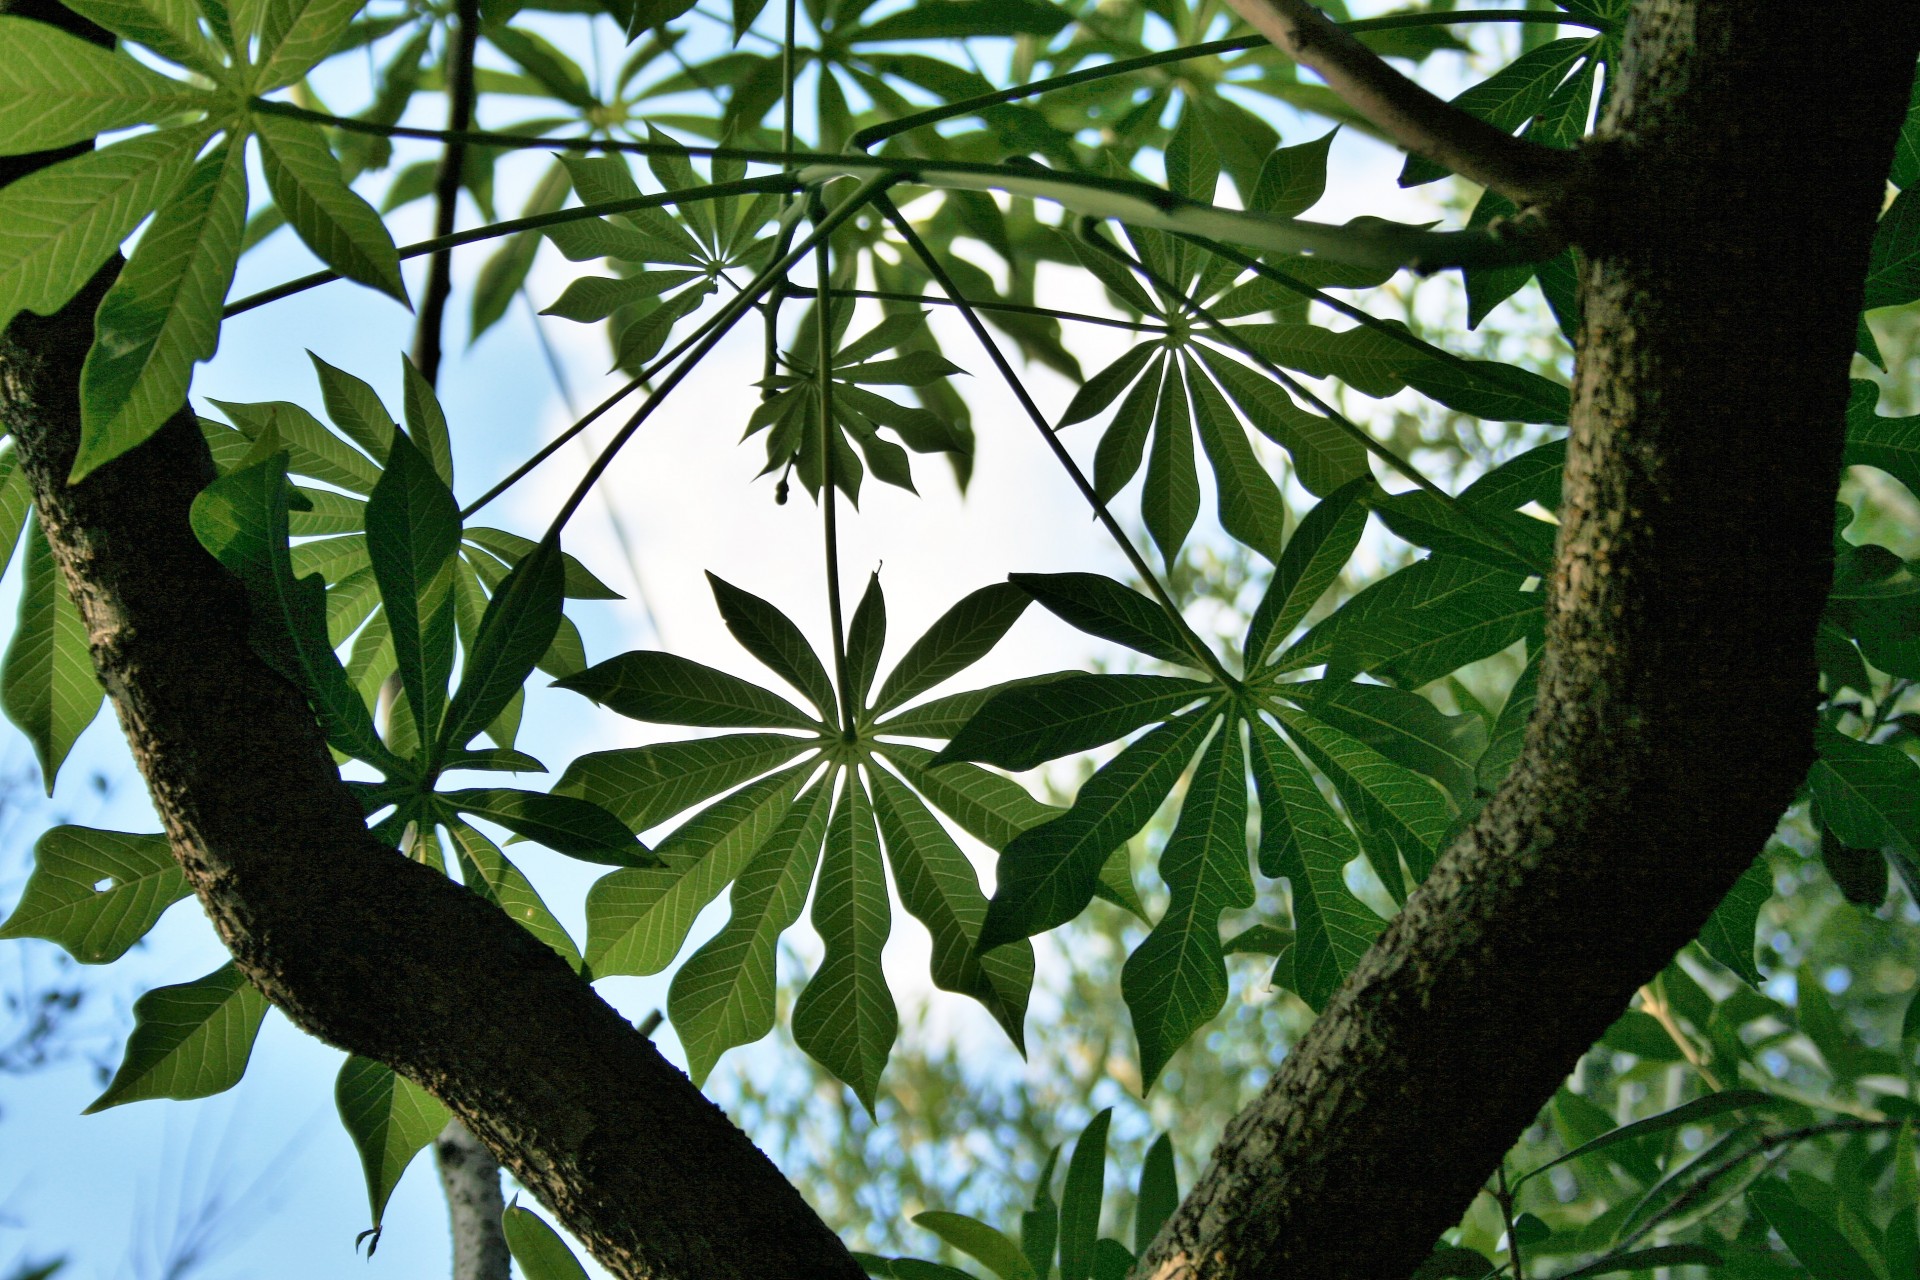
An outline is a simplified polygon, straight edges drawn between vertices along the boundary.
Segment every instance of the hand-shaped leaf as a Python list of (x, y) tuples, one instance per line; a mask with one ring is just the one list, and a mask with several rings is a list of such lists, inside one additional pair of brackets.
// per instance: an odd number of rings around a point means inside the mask
[(440, 1133), (450, 1116), (445, 1107), (422, 1088), (377, 1062), (351, 1054), (343, 1064), (334, 1088), (338, 1113), (360, 1156), (366, 1183), (372, 1223), (378, 1229), (389, 1198), (412, 1159)]
[(116, 960), (147, 933), (169, 906), (192, 893), (164, 835), (138, 835), (64, 825), (47, 830), (35, 844), (34, 867), (15, 910), (0, 928), (0, 938), (35, 937), (54, 941), (81, 963), (102, 964)]
[(186, 110), (211, 106), (211, 95), (160, 75), (126, 54), (108, 50), (64, 32), (47, 23), (21, 16), (0, 15), (0, 154), (15, 155), (58, 149), (109, 131), (141, 123), (157, 123)]
[(240, 1081), (268, 1003), (231, 962), (193, 982), (151, 990), (134, 1002), (135, 1025), (122, 1062), (106, 1091), (84, 1110), (89, 1114), (123, 1103), (149, 1098), (195, 1099), (222, 1092)]
[(276, 203), (302, 239), (322, 261), (346, 277), (386, 293), (407, 306), (408, 300), (393, 239), (377, 212), (348, 185), (322, 133), (312, 124), (262, 113), (254, 121), (265, 176)]

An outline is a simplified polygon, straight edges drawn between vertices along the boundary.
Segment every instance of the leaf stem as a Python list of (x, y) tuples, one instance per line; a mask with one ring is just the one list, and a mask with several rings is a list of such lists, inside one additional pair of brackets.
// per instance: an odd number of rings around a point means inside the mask
[[(935, 107), (858, 131), (851, 139), (851, 146), (863, 151), (884, 140), (928, 125), (977, 113), (991, 107), (1058, 90), (1174, 63), (1265, 47), (1271, 43), (1264, 34), (1234, 37), (1112, 62)], [(1563, 12), (1518, 10), (1486, 11), (1462, 11), (1398, 15), (1336, 24), (1350, 33), (1466, 23), (1537, 23), (1581, 27), (1603, 32), (1613, 29), (1609, 24)]]
[(1057, 435), (963, 293), (890, 199), (882, 195), (874, 203), (899, 233), (962, 314), (976, 338), (1022, 406), (1024, 412), (1101, 523), (1205, 670), (1209, 670), (1227, 689), (1238, 689), (1240, 684), (1186, 620), (1165, 587), (1119, 525), (1074, 459), (1060, 442)]
[(736, 323), (791, 267), (848, 218), (882, 194), (897, 178), (883, 174), (867, 179), (848, 199), (828, 212), (803, 241), (763, 269), (741, 292), (733, 296), (704, 327), (705, 333), (600, 452), (551, 523), (547, 537), (555, 537), (579, 507), (588, 492), (627, 441)]
[[(402, 261), (449, 248), (551, 226), (637, 210), (749, 194), (788, 192), (801, 189), (798, 180), (785, 175), (772, 175), (614, 201), (589, 204), (492, 224), (418, 242), (399, 249)], [(341, 278), (338, 272), (324, 270), (294, 279), (245, 297), (223, 308), (223, 320)]]
[[(472, 125), (475, 101), (475, 59), (480, 23), (479, 0), (458, 0), (451, 44), (448, 52), (447, 89), (449, 101), (448, 131), (435, 180), (435, 239), (445, 239), (453, 234), (468, 145), (461, 137)], [(416, 328), (414, 363), (429, 386), (436, 385), (443, 354), (445, 308), (451, 292), (451, 245), (436, 249), (431, 256)]]
[[(826, 581), (836, 685), (839, 693), (840, 729), (844, 739), (852, 742), (856, 721), (848, 669), (839, 565), (832, 383), (833, 348), (830, 237), (822, 237), (814, 256), (816, 271), (816, 380), (818, 385), (820, 425), (818, 443), (821, 458), (820, 503), (822, 515)], [(817, 225), (823, 213), (816, 204), (813, 215)]]
[(1497, 1188), (1495, 1198), (1500, 1208), (1505, 1226), (1508, 1258), (1514, 1280), (1525, 1280), (1524, 1264), (1520, 1244), (1517, 1238), (1514, 1210), (1514, 1196), (1509, 1186), (1503, 1157), (1497, 1169)]

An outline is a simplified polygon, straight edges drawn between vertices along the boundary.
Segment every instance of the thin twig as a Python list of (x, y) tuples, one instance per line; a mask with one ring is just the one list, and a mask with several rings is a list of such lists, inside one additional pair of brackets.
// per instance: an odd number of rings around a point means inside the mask
[(1304, 0), (1228, 0), (1237, 13), (1294, 60), (1318, 73), (1334, 93), (1398, 145), (1437, 163), (1525, 207), (1549, 201), (1564, 191), (1575, 167), (1573, 153), (1520, 139), (1438, 98), (1396, 70), (1352, 35)]
[(1722, 1092), (1725, 1087), (1708, 1066), (1704, 1056), (1679, 1025), (1663, 996), (1650, 985), (1641, 988), (1639, 993), (1643, 1009), (1655, 1019), (1682, 1054), (1686, 1061), (1714, 1092)]
[[(819, 392), (820, 504), (822, 515), (825, 567), (835, 678), (839, 695), (840, 728), (845, 739), (852, 741), (856, 731), (855, 706), (848, 665), (839, 567), (832, 378), (834, 346), (831, 309), (832, 298), (830, 236), (822, 237), (814, 254), (816, 269), (816, 378)], [(824, 216), (815, 193), (813, 217), (817, 226)]]
[[(479, 0), (459, 0), (448, 57), (447, 86), (449, 100), (448, 137), (443, 148), (435, 183), (435, 238), (452, 236), (468, 149), (462, 136), (472, 125), (475, 96), (474, 64), (480, 23)], [(445, 308), (451, 291), (451, 246), (436, 250), (431, 257), (416, 329), (414, 363), (430, 386), (435, 384), (442, 359)]]
[(1201, 665), (1231, 690), (1240, 685), (1183, 616), (1171, 596), (1120, 526), (1074, 459), (1070, 455), (960, 289), (894, 204), (883, 195), (875, 203), (961, 312), (975, 336), (1041, 436), (1091, 508), (1095, 516), (1115, 542)]

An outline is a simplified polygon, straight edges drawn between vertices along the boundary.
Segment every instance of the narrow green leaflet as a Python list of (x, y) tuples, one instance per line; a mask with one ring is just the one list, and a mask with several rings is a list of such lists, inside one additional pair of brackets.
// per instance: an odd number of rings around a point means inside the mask
[(76, 740), (97, 715), (105, 693), (94, 673), (86, 625), (73, 602), (37, 518), (29, 522), (25, 559), (25, 575), (16, 627), (0, 667), (0, 703), (9, 719), (29, 737), (41, 769), (46, 793), (52, 796), (58, 772)]
[(358, 1151), (364, 1172), (373, 1227), (379, 1228), (387, 1202), (411, 1161), (446, 1125), (450, 1112), (427, 1091), (378, 1062), (351, 1054), (342, 1066), (335, 1084), (335, 1103), (343, 1125)]
[(1057, 1242), (1059, 1223), (1058, 1206), (1052, 1194), (1052, 1186), (1060, 1149), (1056, 1146), (1050, 1149), (1037, 1182), (1032, 1207), (1021, 1214), (1021, 1250), (1038, 1276), (1046, 1277), (1051, 1273)]
[(1755, 959), (1755, 934), (1760, 910), (1774, 892), (1772, 873), (1763, 854), (1743, 875), (1712, 915), (1702, 931), (1700, 942), (1711, 957), (1737, 974), (1752, 986), (1759, 987), (1763, 980)]
[(825, 945), (824, 958), (795, 1003), (791, 1028), (796, 1043), (851, 1088), (871, 1115), (874, 1111), (879, 1081), (898, 1030), (897, 1012), (882, 969), (881, 955), (892, 925), (879, 844), (870, 804), (857, 774), (849, 771), (828, 829), (811, 920)]
[(1347, 888), (1343, 869), (1361, 853), (1354, 835), (1322, 795), (1318, 786), (1279, 734), (1261, 720), (1252, 721), (1250, 763), (1261, 807), (1260, 866), (1263, 874), (1287, 878), (1291, 891), (1295, 935), (1291, 956), (1292, 988), (1312, 1008), (1320, 1010), (1384, 927), (1384, 922)]
[(179, 189), (160, 207), (127, 264), (102, 301), (95, 317), (95, 340), (81, 371), (82, 439), (70, 478), (72, 482), (145, 440), (183, 405), (194, 363), (211, 357), (217, 347), (221, 308), (237, 262), (247, 206), (244, 146), (228, 137), (197, 163)]
[(564, 572), (557, 540), (546, 540), (523, 557), (494, 591), (469, 647), (460, 682), (450, 703), (440, 750), (462, 748), (506, 709), (551, 646), (563, 620)]
[(506, 1210), (502, 1218), (503, 1232), (514, 1260), (527, 1280), (588, 1280), (587, 1274), (562, 1237), (538, 1215), (519, 1207), (517, 1203)]
[(88, 1115), (119, 1104), (150, 1098), (192, 1099), (214, 1095), (235, 1085), (243, 1074), (268, 1003), (231, 961), (209, 975), (189, 983), (153, 989), (134, 1002), (135, 1025), (121, 1064), (106, 1091), (84, 1110)]
[(1890, 474), (1916, 495), (1920, 495), (1920, 415), (1905, 417), (1884, 417), (1876, 412), (1878, 388), (1870, 382), (1855, 380), (1847, 412), (1847, 440), (1845, 458), (1846, 464), (1873, 466)]
[(449, 430), (443, 409), (433, 388), (408, 358), (402, 356), (403, 414), (407, 430), (414, 443), (431, 464), (434, 471), (449, 490), (455, 482)]
[(1467, 803), (1476, 788), (1476, 765), (1487, 744), (1487, 725), (1477, 714), (1446, 715), (1419, 693), (1381, 685), (1317, 681), (1280, 686), (1278, 690), (1320, 720), (1360, 740), (1395, 763), (1439, 781), (1460, 805)]
[(1370, 475), (1346, 483), (1320, 501), (1301, 522), (1276, 563), (1267, 593), (1253, 613), (1244, 643), (1246, 666), (1251, 672), (1262, 665), (1275, 644), (1285, 639), (1331, 586), (1357, 546), (1366, 523), (1367, 509), (1359, 500), (1374, 486)]
[(1092, 481), (1101, 502), (1111, 502), (1139, 470), (1161, 398), (1161, 389), (1168, 375), (1168, 363), (1162, 360), (1133, 386), (1119, 406), (1096, 448)]
[(582, 966), (582, 957), (572, 938), (552, 914), (524, 874), (487, 837), (466, 823), (454, 822), (447, 826), (465, 885), (487, 899), (560, 954), (577, 972)]
[(888, 743), (882, 745), (881, 752), (917, 792), (970, 833), (995, 850), (1002, 850), (1020, 833), (1062, 815), (1063, 810), (1036, 800), (1018, 783), (970, 764), (935, 764), (936, 753), (924, 748)]
[(332, 365), (310, 351), (308, 355), (315, 368), (329, 419), (356, 444), (377, 462), (383, 464), (396, 429), (395, 423), (376, 393), (365, 381)]
[(874, 703), (875, 714), (884, 713), (950, 678), (988, 653), (1022, 615), (1030, 599), (1027, 593), (1011, 583), (998, 583), (973, 592), (949, 609), (903, 656), (884, 681)]
[[(1454, 105), (1508, 133), (1518, 129), (1546, 106), (1554, 91), (1582, 59), (1595, 51), (1595, 37), (1562, 38), (1524, 53), (1512, 63), (1453, 99)], [(1398, 182), (1404, 187), (1419, 185), (1444, 177), (1449, 170), (1431, 160), (1409, 155)]]
[(370, 494), (382, 476), (379, 468), (337, 436), (305, 409), (288, 401), (240, 403), (211, 399), (250, 444), (258, 444), (271, 431), (275, 440), (289, 452), (288, 470), (358, 494)]
[(1113, 362), (1087, 379), (1073, 398), (1057, 426), (1061, 428), (1093, 417), (1120, 396), (1141, 374), (1148, 364), (1162, 349), (1157, 342), (1135, 344)]
[(1063, 815), (1023, 833), (1006, 846), (999, 863), (998, 882), (978, 944), (982, 951), (1044, 932), (1075, 917), (1088, 905), (1109, 854), (1146, 824), (1173, 788), (1215, 720), (1214, 708), (1210, 705), (1160, 725), (1116, 756), (1082, 785), (1072, 807)]
[(1920, 296), (1920, 190), (1910, 188), (1900, 193), (1882, 215), (1877, 225), (1866, 284), (1863, 310), (1907, 303)]
[(1060, 1280), (1091, 1280), (1105, 1179), (1106, 1149), (1111, 1107), (1096, 1114), (1079, 1136), (1069, 1163), (1061, 1198), (1059, 1221), (1059, 1256)]
[(587, 897), (588, 944), (585, 958), (596, 975), (628, 974), (644, 976), (662, 970), (673, 960), (700, 910), (740, 874), (783, 821), (808, 771), (802, 766), (768, 777), (728, 795), (691, 817), (656, 846), (659, 865), (618, 870), (595, 883)]
[(49, 315), (74, 296), (155, 206), (166, 200), (183, 181), (207, 135), (202, 130), (183, 127), (137, 135), (34, 172), (0, 187), (0, 329), (22, 310)]
[(1386, 526), (1399, 537), (1413, 545), (1466, 558), (1485, 565), (1530, 574), (1545, 575), (1551, 562), (1556, 527), (1548, 522), (1503, 512), (1477, 511), (1422, 489), (1378, 499), (1372, 504)]
[[(484, 549), (510, 566), (517, 566), (523, 557), (540, 545), (533, 540), (501, 530), (482, 527), (468, 527), (462, 532), (466, 542)], [(564, 572), (564, 594), (566, 598), (588, 600), (615, 600), (624, 598), (596, 577), (575, 557), (562, 550), (560, 557)]]
[(1277, 485), (1254, 453), (1233, 412), (1212, 380), (1188, 357), (1187, 380), (1200, 441), (1216, 479), (1216, 504), (1221, 527), (1232, 537), (1273, 561), (1281, 555), (1286, 526), (1286, 505)]
[(399, 672), (420, 742), (433, 743), (441, 727), (455, 651), (455, 610), (450, 564), (460, 543), (460, 515), (456, 500), (420, 450), (402, 432), (394, 434), (386, 467), (367, 501), (367, 547), (394, 643)]
[(851, 700), (857, 709), (865, 708), (885, 645), (886, 627), (886, 611), (877, 571), (871, 575), (868, 586), (855, 610), (847, 631), (846, 646), (846, 678), (851, 688)]
[(635, 831), (644, 831), (700, 802), (781, 765), (815, 745), (808, 739), (765, 733), (748, 733), (592, 753), (573, 760), (554, 789), (554, 793), (590, 799), (613, 813)]
[[(1257, 430), (1285, 449), (1294, 461), (1301, 483), (1316, 496), (1328, 496), (1353, 480), (1369, 475), (1364, 446), (1333, 422), (1298, 407), (1284, 389), (1265, 374), (1207, 347), (1197, 349), (1213, 378)], [(1304, 329), (1315, 335), (1329, 332), (1305, 325), (1277, 327)], [(1289, 360), (1276, 358), (1276, 363), (1291, 364)]]
[(1195, 680), (1147, 675), (1071, 673), (1042, 683), (1018, 683), (996, 691), (939, 756), (942, 762), (981, 761), (1014, 771), (1026, 770), (1048, 760), (1110, 742), (1148, 723), (1163, 719), (1210, 692), (1215, 686)]
[(1131, 1015), (1140, 1052), (1143, 1089), (1149, 1089), (1172, 1054), (1223, 1007), (1229, 987), (1218, 925), (1226, 909), (1249, 907), (1255, 902), (1247, 851), (1247, 791), (1238, 720), (1229, 716), (1199, 760), (1176, 825), (1159, 859), (1159, 871), (1169, 890), (1169, 903), (1158, 925), (1124, 962), (1121, 987)]
[(1894, 744), (1867, 744), (1822, 728), (1816, 736), (1817, 757), (1808, 779), (1822, 819), (1846, 846), (1873, 850), (1890, 844), (1902, 848), (1910, 857), (1920, 853), (1920, 765)]
[(439, 792), (437, 798), (452, 809), (498, 823), (520, 836), (575, 858), (618, 867), (649, 867), (655, 860), (625, 825), (598, 805), (574, 797), (504, 788), (477, 788)]
[(164, 835), (138, 835), (61, 824), (42, 834), (34, 848), (34, 869), (11, 916), (0, 927), (0, 938), (36, 937), (54, 941), (81, 963), (102, 964), (116, 960), (150, 930), (169, 906), (192, 893)]
[(837, 716), (837, 699), (821, 661), (794, 623), (769, 602), (708, 573), (709, 583), (725, 623), (738, 642), (771, 670), (803, 693), (829, 722)]
[(668, 653), (631, 650), (556, 683), (555, 687), (571, 690), (628, 717), (638, 720), (706, 727), (814, 728), (817, 722), (786, 699), (735, 676)]
[(1035, 1271), (1017, 1245), (996, 1229), (974, 1218), (960, 1214), (934, 1210), (920, 1213), (912, 1218), (913, 1223), (935, 1234), (944, 1242), (984, 1264), (999, 1280), (1034, 1280)]
[(321, 260), (345, 277), (388, 294), (405, 305), (409, 303), (394, 241), (379, 214), (347, 184), (339, 164), (317, 126), (275, 115), (259, 114), (253, 121), (266, 180), (276, 203), (301, 239)]
[(1476, 782), (1479, 789), (1490, 793), (1500, 785), (1517, 761), (1524, 744), (1526, 728), (1536, 703), (1540, 657), (1539, 646), (1532, 646), (1533, 652), (1509, 693), (1489, 733), (1489, 742), (1476, 767)]
[(939, 822), (906, 786), (882, 769), (869, 771), (875, 810), (886, 853), (903, 906), (927, 928), (932, 938), (931, 972), (936, 987), (978, 998), (1024, 1052), (1024, 1017), (1035, 970), (1031, 943), (1002, 946), (980, 956), (974, 949), (988, 904), (972, 865)]
[(1749, 1203), (1771, 1226), (1813, 1280), (1879, 1280), (1881, 1272), (1859, 1252), (1840, 1229), (1798, 1201), (1784, 1182), (1768, 1177), (1755, 1184), (1748, 1193)]
[(20, 541), (20, 535), (33, 509), (30, 483), (16, 450), (8, 443), (0, 443), (0, 577), (4, 577)]
[(1142, 1255), (1177, 1207), (1180, 1198), (1170, 1134), (1162, 1132), (1149, 1147), (1143, 1160), (1135, 1208), (1134, 1252)]
[(182, 111), (212, 104), (207, 93), (161, 76), (126, 54), (105, 49), (61, 31), (46, 23), (20, 16), (0, 15), (0, 154), (15, 155), (58, 149), (131, 124), (161, 122)]
[(1731, 1089), (1703, 1097), (1650, 1117), (1614, 1128), (1521, 1175), (1516, 1186), (1557, 1166), (1582, 1157), (1651, 1135), (1675, 1130), (1739, 1111), (1775, 1105), (1776, 1100), (1767, 1094), (1751, 1090)]
[[(1451, 819), (1445, 796), (1428, 780), (1387, 758), (1367, 743), (1324, 720), (1281, 709), (1275, 714), (1315, 767), (1326, 775), (1362, 829), (1391, 835), (1417, 884), (1430, 869)], [(1370, 849), (1370, 860), (1391, 890), (1399, 879), (1398, 866), (1386, 865), (1377, 851)]]
[(733, 883), (730, 919), (714, 937), (692, 954), (676, 971), (668, 994), (668, 1011), (688, 1056), (690, 1076), (701, 1084), (726, 1049), (756, 1041), (772, 1029), (775, 1016), (777, 938), (798, 919), (814, 875), (831, 809), (833, 774), (828, 774), (794, 802), (782, 823)]
[(1110, 578), (1089, 572), (1050, 574), (1012, 574), (1009, 580), (1056, 616), (1083, 631), (1175, 665), (1194, 667), (1197, 662), (1185, 639), (1154, 600)]
[(263, 94), (292, 83), (333, 51), (367, 0), (266, 0), (256, 55), (255, 91)]
[(1197, 517), (1200, 504), (1200, 492), (1194, 455), (1191, 416), (1181, 364), (1170, 363), (1162, 383), (1160, 404), (1153, 425), (1146, 472), (1140, 499), (1142, 517), (1155, 543), (1169, 563), (1173, 561)]

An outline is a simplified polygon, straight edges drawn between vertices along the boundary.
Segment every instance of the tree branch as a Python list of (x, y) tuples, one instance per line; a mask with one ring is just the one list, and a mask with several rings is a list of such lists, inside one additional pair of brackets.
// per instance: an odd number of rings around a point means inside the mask
[(1397, 71), (1305, 0), (1228, 0), (1238, 14), (1288, 56), (1319, 74), (1330, 89), (1395, 143), (1509, 199), (1521, 207), (1549, 203), (1568, 186), (1575, 168), (1575, 154), (1519, 139), (1442, 100)]
[[(1538, 703), (1515, 771), (1397, 915), (1256, 1101), (1232, 1121), (1205, 1174), (1142, 1258), (1135, 1275), (1170, 1280), (1282, 1276), (1377, 1280), (1408, 1276), (1460, 1215), (1572, 1066), (1646, 982), (1697, 932), (1767, 840), (1810, 765), (1818, 688), (1813, 639), (1832, 581), (1831, 516), (1844, 440), (1848, 374), (1871, 242), (1920, 47), (1920, 9), (1755, 7), (1746, 0), (1639, 0), (1628, 30), (1618, 84), (1596, 153), (1605, 200), (1581, 241), (1583, 306), (1559, 542), (1550, 587)], [(1780, 83), (1824, 104), (1820, 112), (1780, 112)]]
[[(475, 100), (475, 60), (480, 22), (479, 0), (459, 0), (451, 35), (446, 71), (449, 102), (448, 131), (435, 181), (435, 239), (446, 239), (453, 234), (468, 149), (466, 141), (460, 137), (472, 124)], [(444, 314), (451, 290), (451, 245), (433, 251), (416, 328), (414, 363), (429, 384), (436, 384), (444, 346)]]

